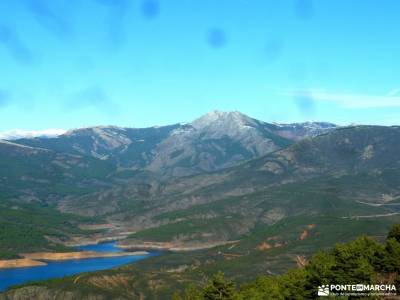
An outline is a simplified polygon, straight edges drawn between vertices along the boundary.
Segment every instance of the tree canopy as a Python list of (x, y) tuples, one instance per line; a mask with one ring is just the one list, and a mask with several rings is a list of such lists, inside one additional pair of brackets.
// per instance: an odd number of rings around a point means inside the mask
[(237, 289), (233, 281), (225, 278), (223, 272), (218, 272), (203, 285), (198, 287), (191, 285), (186, 288), (182, 295), (177, 291), (172, 300), (236, 300), (303, 299), (316, 298), (318, 286), (329, 284), (394, 284), (400, 292), (400, 223), (389, 231), (386, 241), (382, 244), (367, 236), (361, 236), (351, 242), (337, 244), (333, 249), (316, 253), (304, 268), (290, 270), (285, 274), (277, 276), (260, 276), (255, 281), (244, 284)]

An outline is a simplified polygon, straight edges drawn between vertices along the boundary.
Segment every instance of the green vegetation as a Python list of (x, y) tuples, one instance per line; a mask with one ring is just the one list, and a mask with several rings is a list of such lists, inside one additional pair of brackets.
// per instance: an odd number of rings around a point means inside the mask
[[(4, 191), (3, 198), (14, 202), (1, 208), (0, 219), (3, 257), (11, 256), (21, 251), (49, 249), (57, 246), (49, 241), (63, 239), (79, 230), (76, 225), (85, 221), (59, 213), (51, 207), (41, 206), (37, 203), (59, 203), (68, 211), (98, 216), (130, 228), (148, 228), (130, 235), (128, 239), (155, 242), (199, 242), (206, 246), (216, 241), (230, 243), (209, 249), (190, 252), (168, 253), (116, 269), (79, 275), (35, 284), (56, 290), (83, 291), (87, 294), (97, 294), (130, 299), (170, 299), (174, 290), (183, 291), (185, 286), (189, 286), (185, 293), (174, 297), (188, 299), (213, 299), (222, 288), (224, 297), (241, 297), (247, 299), (269, 299), (264, 294), (268, 292), (271, 298), (313, 297), (317, 283), (335, 280), (355, 279), (375, 282), (399, 270), (399, 228), (395, 227), (385, 240), (390, 226), (399, 222), (399, 207), (391, 204), (399, 203), (400, 170), (398, 157), (399, 149), (399, 131), (386, 128), (354, 127), (300, 142), (286, 149), (221, 171), (161, 181), (157, 177), (130, 170), (109, 168), (109, 162), (69, 155), (32, 153), (19, 159), (21, 169), (14, 173), (0, 172), (0, 190)], [(208, 140), (203, 145), (208, 149), (229, 148), (227, 155), (241, 153), (245, 158), (247, 153), (232, 141), (224, 139), (220, 141)], [(0, 158), (0, 167), (5, 170), (12, 167), (12, 152)], [(199, 160), (177, 160), (177, 166), (194, 166)], [(220, 163), (224, 163), (224, 154), (217, 151), (213, 155)], [(33, 203), (37, 211), (22, 205), (22, 201)], [(307, 267), (288, 271), (297, 265), (302, 266), (308, 260)], [(371, 237), (350, 241), (363, 234)], [(214, 274), (219, 274), (207, 283), (204, 278), (209, 278)], [(143, 154), (132, 149), (138, 158)], [(350, 269), (345, 269), (348, 260), (355, 262), (349, 263)], [(256, 279), (260, 274), (271, 275)], [(338, 241), (349, 244), (335, 245)], [(30, 211), (39, 218), (29, 216)], [(362, 255), (354, 256), (358, 250)], [(223, 269), (224, 275), (217, 273)]]
[[(251, 282), (254, 286), (257, 281), (265, 286), (272, 295), (278, 295), (281, 287), (275, 283), (277, 279), (282, 278), (280, 282), (288, 282), (284, 276), (291, 278), (292, 285), (287, 287), (299, 295), (304, 286), (296, 284), (298, 279), (301, 283), (304, 269), (296, 269), (287, 271), (296, 267), (298, 257), (302, 257), (307, 260), (320, 249), (327, 251), (321, 253), (333, 253), (331, 249), (337, 241), (348, 242), (363, 234), (370, 236), (367, 240), (376, 240), (383, 243), (391, 226), (399, 222), (399, 218), (395, 216), (386, 218), (366, 219), (342, 219), (337, 217), (315, 216), (302, 216), (286, 218), (272, 225), (259, 224), (252, 231), (235, 243), (197, 251), (176, 253), (172, 252), (166, 252), (161, 255), (111, 270), (87, 273), (53, 280), (35, 283), (35, 286), (44, 287), (56, 291), (71, 291), (92, 296), (101, 295), (109, 299), (117, 298), (124, 299), (140, 299), (141, 295), (147, 299), (167, 300), (171, 298), (176, 290), (182, 298), (186, 287), (188, 295), (194, 295), (194, 291), (201, 293), (200, 287), (205, 286), (207, 279), (222, 270), (226, 277), (236, 283), (235, 295)], [(397, 245), (392, 242), (387, 242), (387, 251), (394, 253)], [(258, 247), (265, 242), (270, 244), (273, 248), (265, 249)], [(396, 267), (395, 262), (399, 260), (393, 255), (395, 261), (382, 264)], [(302, 241), (299, 237), (307, 229), (309, 234)], [(368, 243), (361, 243), (361, 247), (368, 247)], [(272, 275), (261, 277), (262, 281), (256, 277), (268, 274)], [(101, 286), (95, 284), (99, 282), (105, 282)], [(184, 299), (197, 300), (189, 297)], [(311, 223), (316, 227), (310, 228)]]
[(390, 230), (388, 234), (388, 238), (392, 238), (396, 240), (396, 241), (400, 243), (400, 224), (393, 226), (391, 230)]
[[(254, 236), (258, 231), (271, 230), (277, 226), (265, 226), (273, 223), (277, 225), (298, 221), (297, 225), (301, 223), (305, 225), (317, 222), (330, 232), (317, 238), (324, 240), (330, 239), (328, 244), (343, 239), (338, 233), (352, 237), (356, 234), (367, 233), (371, 224), (385, 229), (392, 224), (389, 217), (378, 219), (370, 218), (360, 219), (356, 222), (357, 216), (369, 216), (390, 214), (396, 211), (396, 206), (374, 206), (368, 205), (367, 201), (377, 202), (384, 193), (389, 195), (394, 191), (389, 180), (385, 181), (373, 174), (346, 175), (338, 177), (330, 176), (322, 176), (298, 182), (292, 182), (276, 186), (268, 187), (263, 190), (239, 196), (224, 196), (214, 201), (190, 206), (184, 209), (180, 209), (164, 212), (153, 217), (154, 221), (166, 224), (157, 227), (140, 231), (129, 237), (149, 241), (169, 241), (190, 235), (198, 239), (201, 233), (213, 233), (212, 237), (218, 236), (230, 241), (239, 238), (246, 240), (247, 236)], [(346, 232), (336, 229), (344, 226), (355, 226)], [(201, 191), (198, 195), (204, 198), (208, 196), (207, 192)], [(287, 233), (290, 229), (289, 224), (285, 229)], [(239, 230), (244, 234), (238, 235)], [(294, 234), (299, 235), (300, 231)], [(211, 225), (216, 225), (213, 229)]]
[(180, 219), (199, 216), (203, 216), (211, 213), (217, 215), (223, 214), (231, 207), (240, 205), (244, 201), (243, 197), (225, 197), (223, 199), (209, 203), (204, 204), (194, 205), (186, 209), (172, 211), (164, 213), (157, 215), (154, 219), (158, 221), (163, 220), (174, 221)]
[(291, 270), (281, 276), (261, 276), (254, 281), (243, 284), (237, 289), (232, 281), (225, 279), (223, 273), (218, 273), (198, 288), (193, 285), (188, 286), (183, 293), (176, 292), (172, 299), (177, 300), (242, 300), (295, 299), (308, 299), (315, 298), (318, 286), (326, 284), (393, 284), (400, 288), (400, 225), (396, 225), (390, 230), (384, 245), (366, 236), (360, 236), (355, 240), (348, 243), (337, 244), (333, 249), (326, 251), (320, 251), (313, 256), (305, 267)]
[(109, 162), (86, 156), (71, 155), (44, 150), (6, 144), (0, 144), (0, 187), (2, 199), (13, 199), (27, 197), (44, 201), (50, 198), (54, 200), (56, 196), (60, 197), (67, 195), (77, 196), (83, 194), (98, 191), (97, 181), (106, 179), (109, 174), (115, 170), (115, 167)]
[[(226, 280), (222, 272), (218, 272), (207, 282), (202, 291), (199, 291), (194, 285), (190, 285), (184, 292), (184, 299), (196, 300), (207, 299), (205, 300), (224, 299), (237, 299), (236, 295), (237, 295), (233, 281)], [(174, 293), (172, 300), (178, 300), (182, 299), (178, 293)]]
[(3, 201), (0, 205), (0, 259), (16, 258), (18, 253), (47, 250), (56, 251), (66, 251), (71, 250), (59, 243), (51, 242), (51, 240), (61, 240), (66, 239), (68, 234), (85, 233), (77, 227), (77, 223), (84, 223), (89, 221), (88, 219), (81, 217), (67, 214), (63, 214), (50, 207), (42, 206), (35, 204), (26, 204), (12, 205)]
[(129, 238), (142, 239), (147, 241), (166, 242), (176, 239), (189, 239), (199, 241), (202, 233), (206, 233), (210, 234), (212, 233), (221, 235), (225, 234), (233, 238), (239, 237), (236, 227), (238, 226), (238, 220), (237, 216), (225, 216), (227, 217), (213, 218), (193, 219), (185, 221), (181, 221), (153, 228), (143, 230), (130, 235)]

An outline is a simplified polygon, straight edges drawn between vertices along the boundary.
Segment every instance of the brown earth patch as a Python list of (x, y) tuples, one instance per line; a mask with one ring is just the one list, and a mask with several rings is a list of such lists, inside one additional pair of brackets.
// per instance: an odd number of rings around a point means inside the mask
[(314, 224), (309, 224), (308, 226), (307, 224), (307, 229), (306, 229), (300, 234), (299, 239), (302, 240), (303, 240), (309, 236), (309, 231), (315, 228), (317, 226)]
[(300, 240), (304, 240), (309, 234), (308, 230), (304, 230), (300, 235), (299, 238)]
[(308, 227), (307, 228), (310, 230), (315, 228), (316, 226), (316, 224), (310, 224), (306, 226)]
[(267, 243), (268, 242), (263, 242), (257, 246), (256, 249), (259, 250), (263, 251), (268, 250), (274, 248), (278, 248), (283, 246), (287, 243), (283, 242), (277, 242), (273, 244)]
[(111, 288), (118, 287), (118, 288), (122, 287), (127, 288), (129, 287), (129, 283), (130, 277), (126, 275), (105, 275), (101, 276), (92, 277), (87, 281), (91, 284), (98, 287), (102, 288), (106, 287)]
[(145, 251), (129, 252), (104, 252), (84, 251), (79, 252), (67, 252), (63, 253), (43, 252), (30, 253), (26, 254), (21, 254), (24, 258), (34, 260), (47, 260), (51, 261), (56, 260), (83, 259), (88, 258), (111, 257), (125, 256), (140, 255), (144, 255), (149, 253)]
[(257, 246), (256, 249), (259, 250), (267, 250), (272, 248), (272, 245), (271, 245), (266, 242), (263, 242)]
[(2, 260), (0, 260), (0, 269), (5, 268), (18, 268), (23, 267), (42, 266), (47, 264), (44, 262), (34, 260), (32, 259), (24, 258), (22, 259)]
[(125, 240), (120, 242), (119, 242), (117, 246), (122, 249), (135, 249), (158, 250), (166, 250), (175, 252), (179, 252), (192, 251), (212, 248), (217, 246), (233, 244), (234, 245), (239, 241), (225, 241), (207, 242), (199, 243), (176, 241), (178, 242), (155, 242), (137, 241), (133, 241)]

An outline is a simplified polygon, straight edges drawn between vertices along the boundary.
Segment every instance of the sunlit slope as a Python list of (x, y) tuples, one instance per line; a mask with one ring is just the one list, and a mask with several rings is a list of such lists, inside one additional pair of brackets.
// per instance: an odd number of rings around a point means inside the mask
[(146, 197), (132, 197), (134, 200), (126, 199), (118, 205), (125, 208), (128, 203), (140, 203), (140, 209), (134, 206), (125, 213), (119, 213), (118, 217), (130, 222), (129, 215), (134, 216), (137, 212), (148, 217), (153, 228), (131, 235), (133, 239), (156, 241), (180, 240), (185, 241), (210, 241), (235, 239), (248, 232), (258, 224), (271, 224), (290, 216), (307, 215), (324, 215), (344, 218), (349, 217), (392, 214), (397, 212), (397, 206), (389, 203), (398, 199), (400, 183), (399, 169), (400, 137), (400, 129), (396, 127), (362, 126), (342, 129), (311, 139), (303, 140), (286, 149), (226, 170), (175, 180), (153, 190), (148, 188)]
[(19, 199), (26, 202), (36, 200), (43, 201), (52, 195), (62, 195), (78, 193), (86, 189), (91, 190), (102, 180), (104, 181), (109, 174), (114, 170), (113, 166), (106, 162), (89, 157), (59, 153), (47, 149), (22, 146), (18, 144), (0, 141), (0, 187), (3, 198)]

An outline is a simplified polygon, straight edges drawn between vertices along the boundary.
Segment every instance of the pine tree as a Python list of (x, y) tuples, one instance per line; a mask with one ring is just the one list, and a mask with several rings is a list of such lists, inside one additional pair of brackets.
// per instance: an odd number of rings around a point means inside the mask
[(400, 243), (400, 224), (395, 224), (397, 225), (394, 225), (391, 229), (388, 234), (387, 239), (393, 238), (397, 240), (396, 241)]
[(208, 282), (204, 288), (203, 293), (203, 298), (206, 300), (231, 300), (235, 299), (237, 295), (235, 285), (232, 281), (224, 279), (224, 274), (221, 272), (216, 273)]

